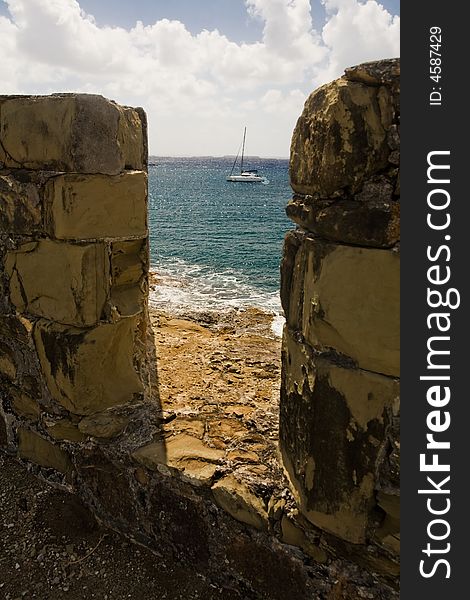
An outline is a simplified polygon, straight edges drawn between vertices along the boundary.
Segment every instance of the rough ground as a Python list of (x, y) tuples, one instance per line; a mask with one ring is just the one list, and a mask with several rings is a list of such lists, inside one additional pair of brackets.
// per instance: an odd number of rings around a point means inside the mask
[(215, 587), (201, 575), (181, 565), (167, 564), (146, 549), (129, 543), (117, 534), (101, 528), (82, 504), (69, 493), (54, 489), (40, 481), (10, 457), (0, 454), (0, 598), (7, 600), (33, 599), (44, 600), (81, 600), (94, 598), (101, 600), (124, 600), (130, 598), (137, 600), (221, 600), (237, 600), (241, 597), (233, 591)]
[[(173, 417), (165, 427), (168, 438), (184, 434), (224, 453), (223, 468), (243, 481), (273, 490), (274, 478), (279, 491), (283, 488), (277, 457), (279, 367), (280, 341), (270, 334), (271, 317), (254, 310), (231, 316), (228, 321), (212, 320), (210, 316), (197, 322), (183, 318), (173, 319), (161, 313), (152, 312), (151, 317), (154, 326), (157, 360), (157, 390), (162, 408)], [(193, 600), (242, 600), (236, 591), (215, 587), (201, 575), (176, 564), (166, 564), (146, 549), (131, 544), (115, 533), (102, 529), (74, 496), (47, 486), (8, 456), (0, 455), (0, 598), (7, 600), (36, 598), (40, 600), (79, 599)]]

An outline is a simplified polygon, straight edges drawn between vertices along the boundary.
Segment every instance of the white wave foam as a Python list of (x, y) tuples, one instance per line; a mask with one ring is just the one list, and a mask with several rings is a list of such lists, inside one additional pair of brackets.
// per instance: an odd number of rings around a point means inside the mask
[(245, 274), (233, 270), (213, 271), (208, 267), (187, 263), (181, 259), (173, 259), (170, 265), (159, 266), (151, 271), (157, 283), (151, 286), (149, 302), (151, 306), (173, 314), (199, 314), (205, 312), (212, 312), (223, 313), (230, 311), (255, 307), (273, 315), (272, 331), (277, 336), (281, 335), (284, 319), (282, 312), (278, 291), (269, 292), (252, 285)]
[(282, 337), (282, 334), (285, 322), (285, 318), (284, 316), (279, 314), (274, 316), (271, 326), (271, 329), (273, 333), (276, 337)]

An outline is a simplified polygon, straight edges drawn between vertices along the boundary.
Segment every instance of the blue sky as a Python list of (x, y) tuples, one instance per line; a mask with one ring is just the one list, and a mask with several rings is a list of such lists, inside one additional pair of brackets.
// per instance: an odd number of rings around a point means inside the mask
[[(115, 25), (126, 27), (132, 26), (137, 19), (142, 20), (146, 25), (163, 18), (182, 20), (185, 24), (194, 35), (203, 29), (218, 29), (237, 42), (252, 42), (261, 39), (263, 27), (262, 22), (247, 18), (244, 0), (141, 0), (137, 2), (129, 2), (129, 0), (82, 0), (81, 6), (95, 16), (100, 24)], [(323, 26), (325, 19), (325, 10), (321, 3), (317, 1), (311, 3), (314, 26)], [(388, 11), (395, 15), (399, 14), (400, 0), (388, 0), (381, 3)]]
[[(93, 15), (99, 25), (119, 26), (126, 28), (134, 27), (136, 21), (140, 20), (146, 25), (150, 25), (163, 18), (183, 21), (191, 33), (196, 34), (205, 29), (218, 29), (230, 38), (237, 42), (254, 42), (261, 39), (263, 28), (262, 21), (248, 18), (244, 0), (138, 0), (134, 1), (126, 0), (81, 0), (80, 5), (85, 11)], [(316, 28), (323, 26), (325, 19), (325, 10), (320, 1), (313, 1), (311, 5), (313, 23)], [(400, 15), (400, 0), (385, 0), (380, 3), (393, 15)], [(8, 15), (8, 7), (5, 0), (0, 0), (0, 14)]]
[(4, 93), (49, 93), (61, 91), (77, 91), (99, 93), (125, 104), (142, 106), (148, 111), (150, 151), (155, 154), (178, 155), (228, 154), (238, 147), (240, 132), (246, 123), (250, 131), (250, 153), (268, 156), (287, 156), (292, 130), (307, 95), (317, 86), (341, 75), (345, 67), (364, 61), (399, 55), (399, 2), (395, 0), (240, 0), (13, 0), (0, 0), (0, 77)]

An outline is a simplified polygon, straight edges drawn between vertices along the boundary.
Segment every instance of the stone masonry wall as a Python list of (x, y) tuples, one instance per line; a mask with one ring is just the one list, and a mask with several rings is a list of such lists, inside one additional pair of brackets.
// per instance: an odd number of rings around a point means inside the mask
[[(313, 236), (302, 230), (288, 237), (284, 262), (283, 297), (289, 324), (285, 335), (284, 366), (289, 351), (296, 363), (284, 370), (282, 447), (286, 464), (291, 456), (301, 492), (307, 465), (307, 485), (321, 473), (324, 491), (315, 505), (300, 502), (307, 519), (299, 512), (278, 464), (279, 481), (268, 485), (261, 474), (259, 479), (237, 480), (223, 460), (224, 453), (191, 433), (176, 433), (167, 425), (176, 415), (166, 413), (160, 406), (155, 348), (147, 312), (148, 266), (146, 117), (142, 110), (119, 106), (99, 96), (62, 94), (44, 97), (26, 96), (0, 97), (0, 449), (13, 455), (38, 476), (78, 495), (102, 523), (155, 552), (155, 561), (181, 561), (224, 589), (224, 597), (236, 600), (304, 600), (397, 599), (397, 566), (379, 546), (358, 554), (355, 545), (340, 539), (357, 540), (365, 526), (354, 523), (347, 537), (337, 526), (317, 527), (309, 521), (319, 504), (337, 501), (344, 513), (343, 479), (337, 477), (337, 497), (330, 498), (336, 465), (331, 456), (316, 452), (322, 439), (312, 433), (331, 426), (339, 448), (352, 435), (358, 452), (381, 455), (380, 478), (363, 475), (369, 464), (353, 459), (340, 467), (357, 469), (354, 484), (362, 491), (354, 497), (355, 506), (364, 507), (371, 487), (376, 488), (381, 507), (394, 506), (391, 484), (393, 465), (385, 437), (390, 436), (396, 382), (387, 369), (395, 350), (385, 326), (378, 354), (369, 328), (369, 349), (351, 339), (346, 305), (333, 303), (334, 329), (326, 323), (321, 331), (314, 326), (328, 307), (324, 301), (348, 260), (361, 266), (363, 285), (372, 264), (376, 281), (384, 264), (389, 270), (397, 255), (390, 250), (370, 250), (375, 258), (353, 254), (361, 249), (323, 242), (318, 247)], [(341, 411), (339, 422), (327, 410), (313, 414), (312, 408), (325, 391), (332, 396), (332, 407)], [(305, 299), (320, 289), (321, 311), (310, 304), (299, 314), (301, 283)], [(353, 385), (358, 392), (352, 401), (351, 433), (344, 425), (348, 408), (344, 399)], [(320, 274), (319, 287), (311, 269), (333, 258), (332, 264)], [(383, 301), (393, 310), (393, 301), (383, 292), (373, 307), (379, 312)], [(291, 206), (303, 213), (298, 198), (307, 206), (309, 197), (304, 190)], [(338, 351), (319, 352), (320, 343), (330, 344), (333, 339)], [(321, 353), (323, 363), (305, 360), (306, 353)], [(350, 289), (345, 301), (359, 300)], [(360, 429), (373, 418), (366, 436)], [(367, 410), (360, 402), (370, 396)], [(388, 212), (379, 201), (379, 214)], [(380, 323), (380, 315), (371, 315), (375, 323)], [(300, 314), (307, 316), (301, 330)], [(361, 368), (350, 368), (356, 360)]]
[(352, 544), (377, 545), (393, 558), (399, 554), (399, 125), (399, 60), (386, 60), (347, 69), (343, 77), (312, 92), (294, 130), (291, 148), (290, 175), (294, 195), (287, 207), (287, 215), (299, 226), (286, 237), (282, 267), (281, 295), (287, 322), (283, 336), (280, 442), (283, 461), (301, 512), (314, 525)]
[(147, 224), (146, 123), (143, 111), (119, 106), (99, 96), (85, 95), (55, 95), (48, 97), (0, 97), (0, 331), (1, 425), (4, 444), (22, 457), (45, 468), (53, 469), (66, 480), (71, 478), (70, 443), (81, 441), (111, 407), (121, 407), (142, 399), (146, 388), (146, 330), (148, 253), (147, 242)]

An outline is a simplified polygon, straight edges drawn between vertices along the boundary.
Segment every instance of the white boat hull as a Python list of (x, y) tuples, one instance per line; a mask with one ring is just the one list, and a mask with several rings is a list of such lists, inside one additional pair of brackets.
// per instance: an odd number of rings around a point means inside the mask
[(245, 174), (237, 175), (231, 175), (227, 177), (227, 181), (230, 182), (244, 182), (259, 183), (264, 182), (265, 178), (261, 176), (249, 173)]

